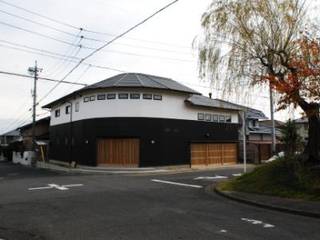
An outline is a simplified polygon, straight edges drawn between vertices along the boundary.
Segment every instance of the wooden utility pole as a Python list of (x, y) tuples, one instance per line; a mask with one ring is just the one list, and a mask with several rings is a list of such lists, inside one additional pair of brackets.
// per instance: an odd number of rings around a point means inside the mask
[(33, 100), (33, 104), (32, 109), (33, 110), (32, 117), (32, 150), (34, 155), (32, 158), (32, 163), (31, 161), (32, 166), (36, 166), (37, 161), (35, 152), (36, 150), (36, 137), (35, 139), (36, 116), (37, 97), (37, 88), (38, 72), (40, 72), (43, 70), (37, 67), (37, 61), (35, 61), (35, 66), (33, 67), (29, 67), (28, 69), (29, 73), (33, 75), (34, 77), (33, 95), (32, 93)]

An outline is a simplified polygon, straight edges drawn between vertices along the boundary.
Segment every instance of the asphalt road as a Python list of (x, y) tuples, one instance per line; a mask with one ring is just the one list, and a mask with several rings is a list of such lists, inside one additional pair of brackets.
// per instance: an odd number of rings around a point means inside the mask
[(163, 240), (172, 239), (262, 239), (291, 239), (319, 239), (320, 231), (320, 220), (257, 208), (228, 200), (217, 195), (206, 193), (203, 187), (219, 180), (217, 175), (231, 177), (233, 173), (239, 173), (241, 169), (217, 170), (176, 174), (155, 174), (130, 176), (124, 175), (65, 174), (48, 171), (27, 168), (0, 163), (0, 239), (13, 240), (53, 239), (58, 240), (83, 240), (130, 239), (159, 239)]

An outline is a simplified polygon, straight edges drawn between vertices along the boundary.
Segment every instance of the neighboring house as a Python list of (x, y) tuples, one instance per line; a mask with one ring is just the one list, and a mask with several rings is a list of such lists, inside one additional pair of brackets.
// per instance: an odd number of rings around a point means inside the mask
[[(35, 130), (35, 138), (36, 142), (47, 143), (48, 143), (49, 139), (49, 133), (50, 117), (46, 117), (36, 121)], [(25, 150), (28, 151), (32, 150), (32, 123), (30, 123), (19, 128), (21, 134), (24, 147)]]
[(0, 145), (8, 145), (13, 142), (18, 141), (22, 140), (21, 139), (20, 129), (19, 131), (19, 129), (15, 129), (15, 130), (10, 131), (1, 135), (0, 136)]
[[(271, 152), (272, 140), (272, 128), (270, 122), (263, 112), (259, 110), (236, 104), (231, 103), (245, 111), (246, 121), (246, 137), (247, 144), (246, 146), (247, 154), (246, 154), (248, 162), (259, 163), (270, 158), (272, 154)], [(281, 151), (282, 147), (280, 140), (281, 133), (278, 127), (276, 127), (276, 136), (277, 152)], [(239, 135), (239, 159), (243, 160), (243, 155), (242, 128)], [(281, 126), (281, 121), (277, 123)]]
[(306, 143), (307, 143), (308, 139), (308, 132), (309, 130), (308, 119), (307, 117), (304, 117), (294, 120), (293, 121), (295, 124), (296, 125), (298, 134), (301, 136), (303, 142)]
[(135, 166), (143, 167), (150, 166), (181, 165), (198, 166), (216, 164), (229, 164), (237, 162), (238, 154), (239, 107), (217, 99), (211, 99), (203, 96), (199, 93), (171, 79), (139, 73), (124, 73), (83, 88), (44, 106), (51, 109), (50, 136), (50, 159), (94, 166), (98, 165)]

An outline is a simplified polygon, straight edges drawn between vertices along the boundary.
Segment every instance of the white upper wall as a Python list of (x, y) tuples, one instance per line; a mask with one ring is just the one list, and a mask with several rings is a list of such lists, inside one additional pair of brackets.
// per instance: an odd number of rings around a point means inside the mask
[[(134, 117), (157, 118), (191, 120), (198, 121), (198, 113), (227, 116), (231, 116), (231, 123), (239, 123), (238, 114), (236, 111), (220, 110), (214, 110), (210, 108), (197, 107), (191, 106), (185, 103), (185, 100), (188, 96), (188, 94), (169, 92), (160, 92), (156, 90), (147, 89), (145, 90), (125, 89), (127, 90), (115, 91), (110, 90), (100, 91), (97, 90), (89, 94), (89, 93), (75, 99), (68, 101), (72, 103), (72, 121), (76, 121), (88, 119), (99, 118), (122, 117)], [(71, 115), (66, 113), (66, 106), (70, 105), (70, 103), (64, 103), (57, 106), (52, 107), (51, 112), (51, 126), (71, 122)], [(118, 93), (141, 93), (140, 99), (128, 99), (118, 99)], [(151, 100), (142, 98), (142, 93), (158, 94), (162, 95), (162, 100)], [(116, 93), (116, 99), (97, 100), (97, 94), (101, 94)], [(84, 97), (96, 96), (94, 101), (84, 102)], [(55, 111), (60, 108), (60, 117), (55, 117)], [(75, 104), (79, 104), (79, 111), (76, 112)]]

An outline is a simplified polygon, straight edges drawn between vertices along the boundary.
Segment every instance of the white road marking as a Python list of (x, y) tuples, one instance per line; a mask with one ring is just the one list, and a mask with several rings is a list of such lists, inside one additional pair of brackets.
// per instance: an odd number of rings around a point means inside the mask
[(182, 183), (175, 182), (169, 181), (160, 180), (156, 179), (152, 179), (151, 181), (161, 183), (170, 184), (175, 185), (188, 187), (199, 188), (203, 188), (203, 186), (199, 185), (186, 184)]
[(242, 173), (235, 173), (237, 174), (232, 174), (233, 176), (238, 177), (242, 175)]
[(27, 189), (31, 191), (36, 190), (53, 189), (55, 189), (63, 191), (65, 190), (69, 190), (70, 187), (76, 187), (83, 186), (83, 184), (76, 184), (62, 185), (52, 184), (48, 184), (48, 186), (41, 187), (29, 188)]
[(241, 218), (241, 220), (248, 222), (254, 225), (261, 225), (265, 228), (273, 228), (276, 226), (268, 223), (264, 223), (263, 221), (253, 219), (245, 218)]
[(227, 230), (223, 229), (218, 232), (224, 233), (227, 233)]
[(221, 179), (225, 179), (229, 178), (226, 176), (222, 176), (217, 175), (213, 176), (202, 176), (194, 178), (194, 180), (210, 180)]

